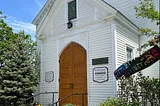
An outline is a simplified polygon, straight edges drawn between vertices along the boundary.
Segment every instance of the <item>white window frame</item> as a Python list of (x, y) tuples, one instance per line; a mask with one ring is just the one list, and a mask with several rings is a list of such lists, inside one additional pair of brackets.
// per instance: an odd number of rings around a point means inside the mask
[[(133, 59), (134, 59), (135, 55), (134, 57), (134, 47), (131, 46), (127, 44), (126, 47), (126, 60), (129, 61)], [(130, 59), (128, 59), (128, 49), (131, 50), (131, 55)]]
[[(65, 18), (67, 24), (68, 22), (68, 3), (74, 0), (66, 0), (65, 5)], [(76, 0), (76, 18), (71, 20), (72, 21), (76, 21), (78, 18), (78, 0)]]

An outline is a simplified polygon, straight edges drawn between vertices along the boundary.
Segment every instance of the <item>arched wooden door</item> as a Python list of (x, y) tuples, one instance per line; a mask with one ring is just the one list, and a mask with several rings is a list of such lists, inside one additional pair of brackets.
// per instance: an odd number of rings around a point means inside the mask
[[(86, 52), (84, 48), (78, 44), (76, 43), (72, 43), (66, 47), (60, 56), (60, 73), (59, 90), (59, 99), (60, 99), (70, 94), (75, 93), (87, 93), (87, 75), (86, 58)], [(60, 106), (64, 105), (65, 104), (70, 103), (75, 104), (79, 106), (82, 106), (82, 96), (80, 95), (75, 95), (73, 96), (72, 96), (63, 101), (60, 102)], [(84, 98), (84, 105), (87, 106), (87, 95), (85, 95)]]

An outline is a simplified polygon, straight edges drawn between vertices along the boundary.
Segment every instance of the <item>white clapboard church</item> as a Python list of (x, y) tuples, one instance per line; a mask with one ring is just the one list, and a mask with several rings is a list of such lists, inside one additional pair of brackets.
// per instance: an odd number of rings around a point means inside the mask
[[(137, 50), (140, 46), (145, 40), (136, 29), (143, 26), (147, 26), (146, 21), (142, 19), (136, 19), (135, 16), (134, 6), (137, 2), (137, 0), (48, 0), (39, 13), (33, 21), (33, 24), (36, 25), (36, 36), (38, 44), (38, 49), (40, 56), (40, 69), (41, 67), (40, 76), (40, 84), (37, 93), (42, 92), (57, 92), (53, 99), (51, 94), (43, 94), (36, 98), (39, 102), (47, 106), (47, 104), (52, 104), (53, 100), (55, 102), (62, 99), (67, 96), (69, 96), (68, 98), (59, 102), (58, 105), (61, 106), (64, 104), (69, 103), (75, 104), (78, 106), (98, 106), (99, 103), (103, 101), (109, 96), (113, 97), (117, 96), (117, 82), (113, 74), (114, 70), (118, 67), (123, 63), (139, 55), (140, 51)], [(148, 68), (150, 70), (143, 71), (145, 75), (149, 75), (153, 77), (157, 77), (159, 68), (159, 61), (152, 66)], [(157, 29), (153, 25), (149, 21), (149, 26), (153, 27), (153, 29)]]

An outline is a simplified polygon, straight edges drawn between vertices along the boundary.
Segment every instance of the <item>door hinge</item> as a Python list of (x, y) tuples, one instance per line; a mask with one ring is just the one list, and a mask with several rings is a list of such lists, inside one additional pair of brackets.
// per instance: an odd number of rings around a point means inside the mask
[(59, 62), (60, 64), (60, 59)]
[(60, 82), (60, 79), (57, 80)]

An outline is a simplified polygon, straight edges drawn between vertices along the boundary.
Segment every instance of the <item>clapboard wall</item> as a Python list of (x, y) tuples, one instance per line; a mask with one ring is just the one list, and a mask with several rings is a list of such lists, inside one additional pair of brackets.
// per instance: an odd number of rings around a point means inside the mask
[(116, 30), (116, 42), (117, 58), (117, 67), (118, 67), (124, 63), (127, 62), (127, 47), (131, 48), (132, 50), (133, 48), (133, 58), (137, 57), (138, 55), (139, 57), (139, 50), (138, 52), (139, 44), (139, 35), (136, 33), (129, 30), (131, 29), (128, 29), (128, 28), (121, 25), (117, 23)]
[[(113, 76), (113, 69), (114, 71), (113, 64), (113, 58), (114, 58), (112, 54), (114, 54), (112, 51), (113, 47), (112, 42), (112, 33), (111, 24), (109, 24), (104, 27), (104, 28), (94, 30), (89, 32), (88, 43), (88, 69), (88, 75), (89, 79), (88, 83), (89, 89), (88, 91), (89, 95), (90, 106), (98, 106), (99, 103), (103, 101), (105, 101), (108, 96), (114, 97), (116, 92), (115, 83), (116, 83)], [(93, 69), (96, 67), (107, 67), (108, 69), (108, 81), (103, 83), (98, 83), (93, 81)], [(98, 58), (102, 58), (104, 57), (108, 57), (108, 64), (96, 65), (92, 65), (92, 59)]]
[[(117, 87), (115, 79), (113, 73), (115, 69), (123, 63), (127, 61), (126, 51), (126, 47), (129, 46), (133, 48), (134, 52), (134, 58), (140, 54), (137, 50), (140, 44), (138, 33), (132, 29), (130, 25), (123, 24), (117, 20), (115, 20), (115, 14), (113, 14), (104, 9), (105, 3), (99, 4), (91, 4), (94, 2), (100, 3), (96, 1), (84, 0), (77, 0), (78, 6), (77, 5), (78, 11), (77, 19), (73, 20), (73, 27), (70, 29), (67, 28), (67, 10), (66, 6), (67, 0), (59, 0), (55, 2), (54, 7), (53, 7), (45, 20), (43, 27), (44, 28), (39, 30), (41, 30), (41, 35), (46, 37), (39, 42), (38, 43), (40, 51), (41, 61), (41, 69), (40, 92), (59, 92), (59, 81), (58, 83), (59, 75), (59, 56), (66, 46), (72, 42), (76, 42), (86, 49), (87, 57), (87, 66), (88, 100), (88, 106), (98, 106), (99, 102), (105, 101), (108, 96), (116, 96)], [(102, 83), (94, 82), (93, 79), (93, 69), (96, 67), (108, 67), (108, 81)], [(40, 96), (40, 102), (46, 105), (52, 103), (52, 95), (46, 94)], [(104, 57), (108, 57), (108, 64), (92, 65), (92, 59), (98, 58), (102, 58)], [(54, 71), (54, 81), (49, 83), (45, 81), (45, 73), (49, 71)], [(57, 94), (55, 100), (57, 102), (59, 94)], [(127, 3), (123, 5), (128, 5)]]
[[(57, 54), (56, 48), (57, 50), (56, 42), (55, 40), (51, 42), (47, 41), (49, 42), (42, 42), (41, 45), (41, 65), (40, 80), (40, 92), (56, 92), (57, 90), (57, 78), (58, 80), (57, 71), (57, 58), (56, 54)], [(40, 96), (40, 100), (42, 104), (51, 104), (52, 102), (52, 94), (43, 94), (41, 95)], [(53, 71), (54, 73), (54, 78), (53, 82), (49, 82), (51, 83), (45, 81), (45, 73), (50, 71)], [(57, 98), (59, 96), (57, 95), (54, 97)], [(58, 99), (54, 99), (56, 100)]]
[[(42, 40), (42, 42), (37, 43), (42, 46), (40, 47), (41, 55), (41, 73), (40, 88), (40, 92), (46, 92), (44, 91), (51, 92), (59, 92), (59, 81), (58, 83), (59, 75), (59, 62), (58, 64), (59, 57), (61, 53), (67, 45), (71, 42), (76, 42), (83, 46), (86, 49), (87, 53), (87, 73), (88, 81), (87, 79), (88, 85), (88, 102), (90, 106), (96, 106), (101, 102), (105, 100), (108, 96), (115, 96), (116, 90), (115, 85), (115, 81), (113, 77), (113, 73), (112, 58), (112, 35), (111, 37), (112, 31), (111, 26), (112, 22), (111, 20), (107, 22), (102, 19), (107, 16), (104, 15), (95, 7), (92, 4), (85, 0), (77, 0), (78, 6), (78, 12), (77, 19), (73, 21), (73, 28), (69, 30), (65, 24), (69, 21), (65, 18), (67, 17), (66, 5), (66, 1), (60, 0), (62, 1), (57, 2), (56, 9), (56, 13), (55, 10), (51, 8), (51, 13), (47, 18), (47, 23), (42, 31), (41, 35), (45, 35), (46, 39)], [(93, 81), (93, 68), (98, 67), (104, 67), (104, 66), (108, 68), (109, 72), (109, 82), (99, 83)], [(92, 65), (92, 59), (96, 58), (100, 58), (101, 57), (108, 57), (109, 59), (109, 64), (106, 64), (95, 66)], [(40, 102), (45, 105), (53, 103), (52, 102), (52, 95), (48, 94), (45, 94), (40, 96)], [(45, 81), (45, 73), (49, 71), (53, 71), (54, 73), (54, 81), (49, 83)], [(54, 101), (58, 100), (58, 98), (59, 94), (57, 94)]]

